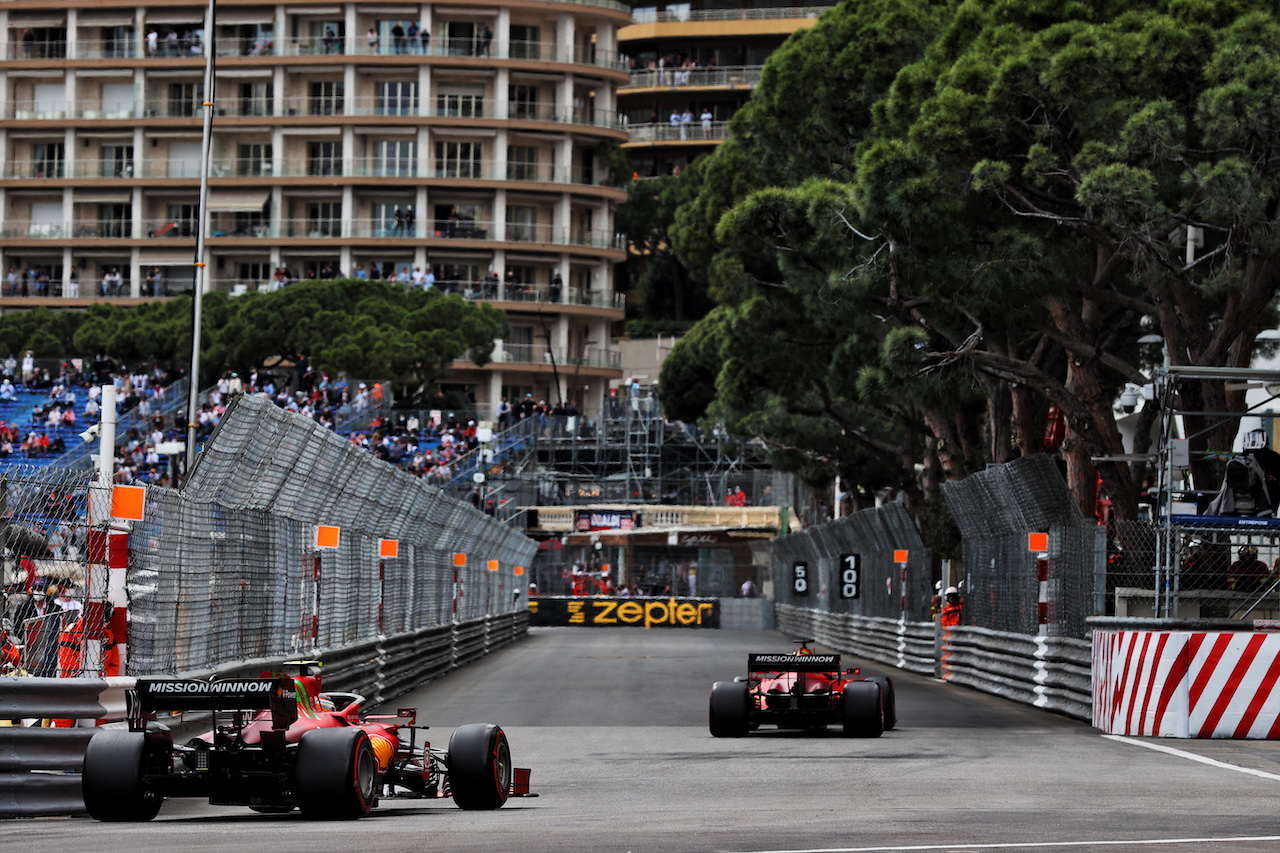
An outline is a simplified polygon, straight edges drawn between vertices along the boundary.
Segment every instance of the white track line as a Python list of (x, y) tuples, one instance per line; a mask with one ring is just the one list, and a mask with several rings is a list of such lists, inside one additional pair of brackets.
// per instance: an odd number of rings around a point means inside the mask
[(1134, 745), (1212, 766), (1230, 770), (1276, 781), (1280, 781), (1280, 774), (1271, 773), (1235, 765), (1157, 743), (1139, 740), (1124, 736), (1105, 734), (1103, 738), (1126, 744)]
[(1027, 849), (1118, 847), (1126, 846), (1231, 844), (1236, 843), (1280, 842), (1280, 836), (1258, 836), (1253, 837), (1201, 838), (1148, 839), (1134, 840), (1089, 840), (1037, 842), (978, 843), (834, 848), (813, 848), (748, 851), (748, 853), (894, 853), (898, 851), (1004, 850)]

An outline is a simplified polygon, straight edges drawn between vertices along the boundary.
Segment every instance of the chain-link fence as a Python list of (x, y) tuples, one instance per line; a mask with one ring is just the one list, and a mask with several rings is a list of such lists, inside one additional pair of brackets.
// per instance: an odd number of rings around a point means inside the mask
[(1052, 458), (1037, 453), (975, 474), (960, 481), (944, 483), (943, 494), (963, 536), (964, 568), (964, 624), (1014, 633), (1037, 634), (1042, 623), (1039, 555), (1029, 550), (1028, 533), (1048, 533), (1046, 607), (1043, 623), (1049, 635), (1082, 638), (1088, 635), (1086, 619), (1097, 612), (1095, 592), (1105, 567), (1105, 529), (1082, 516)]
[(95, 675), (102, 671), (103, 609), (107, 581), (105, 567), (90, 571), (87, 556), (89, 517), (87, 498), (90, 473), (11, 464), (0, 471), (0, 552), (2, 556), (5, 596), (3, 611), (4, 648), (0, 650), (0, 666), (15, 672), (68, 677), (86, 673)]
[(1241, 518), (1235, 525), (1218, 516), (1204, 522), (1185, 521), (1165, 527), (1163, 542), (1156, 527), (1148, 523), (1118, 523), (1108, 556), (1105, 613), (1138, 618), (1159, 616), (1212, 619), (1280, 619), (1280, 527), (1271, 519)]
[[(230, 406), (181, 491), (148, 487), (146, 515), (131, 531), (128, 588), (130, 603), (129, 674), (194, 671), (244, 659), (316, 652), (375, 638), (513, 610), (523, 586), (513, 569), (530, 563), (536, 543), (471, 507), (380, 461), (309, 419), (279, 409), (262, 395), (245, 395)], [(336, 547), (317, 548), (318, 525), (339, 527)], [(396, 556), (382, 556), (391, 539), (398, 545)]]
[(780, 604), (840, 613), (920, 621), (930, 619), (932, 557), (904, 506), (895, 503), (858, 512), (769, 542), (776, 602)]

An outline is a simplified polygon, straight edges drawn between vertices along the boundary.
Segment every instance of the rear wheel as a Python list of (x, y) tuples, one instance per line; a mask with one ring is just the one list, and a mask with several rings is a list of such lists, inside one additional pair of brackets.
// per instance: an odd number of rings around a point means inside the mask
[(847, 737), (880, 737), (883, 731), (883, 713), (880, 686), (872, 681), (855, 681), (847, 684), (844, 689), (843, 702), (843, 734)]
[(451, 736), (448, 751), (449, 785), (452, 798), (460, 808), (468, 810), (490, 810), (500, 808), (509, 797), (512, 781), (512, 771), (509, 744), (502, 728), (492, 724), (471, 724), (457, 728)]
[(118, 822), (149, 821), (157, 815), (163, 801), (163, 796), (148, 790), (142, 778), (148, 758), (147, 736), (142, 732), (118, 731), (99, 731), (92, 736), (86, 750), (82, 772), (82, 789), (85, 806), (90, 815), (100, 821)]
[(896, 703), (894, 687), (891, 677), (877, 677), (869, 679), (880, 686), (884, 720), (883, 727), (885, 731), (893, 730), (896, 725)]
[(750, 696), (748, 683), (735, 681), (713, 683), (710, 696), (709, 717), (710, 733), (716, 737), (742, 737), (747, 735), (750, 729), (748, 708)]
[(307, 731), (300, 738), (295, 769), (295, 783), (299, 807), (304, 817), (312, 819), (356, 819), (368, 813), (374, 803), (377, 772), (376, 756), (367, 735), (363, 730), (352, 728), (326, 728)]

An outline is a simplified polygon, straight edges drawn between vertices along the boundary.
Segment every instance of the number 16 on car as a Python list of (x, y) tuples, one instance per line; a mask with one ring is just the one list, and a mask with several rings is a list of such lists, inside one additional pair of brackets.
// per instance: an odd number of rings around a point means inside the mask
[(841, 554), (839, 560), (840, 579), (839, 588), (839, 598), (844, 599), (858, 599), (860, 594), (860, 554)]

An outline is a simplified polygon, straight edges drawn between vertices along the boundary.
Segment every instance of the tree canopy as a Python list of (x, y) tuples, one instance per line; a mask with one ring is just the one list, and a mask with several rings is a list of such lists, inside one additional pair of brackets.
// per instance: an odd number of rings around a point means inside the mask
[[(490, 360), (495, 342), (508, 332), (505, 314), (489, 303), (471, 303), (459, 296), (405, 289), (402, 284), (359, 280), (303, 281), (272, 292), (256, 292), (234, 297), (218, 292), (206, 294), (202, 302), (202, 369), (208, 376), (227, 371), (269, 367), (305, 354), (318, 369), (394, 380), (399, 394), (432, 390), (456, 358), (465, 357), (482, 366)], [(192, 306), (189, 296), (135, 306), (97, 304), (83, 312), (38, 310), (9, 313), (0, 318), (0, 352), (33, 349), (39, 358), (103, 352), (125, 361), (154, 360), (183, 364), (190, 359)]]
[[(925, 501), (939, 480), (1045, 448), (1045, 425), (1055, 411), (1065, 419), (1068, 480), (1082, 508), (1090, 511), (1097, 474), (1122, 518), (1135, 514), (1138, 489), (1128, 464), (1090, 461), (1124, 453), (1111, 402), (1125, 382), (1146, 382), (1143, 370), (1161, 354), (1137, 343), (1144, 334), (1161, 334), (1173, 364), (1248, 366), (1257, 331), (1273, 322), (1277, 275), (1276, 189), (1280, 178), (1280, 21), (1264, 3), (1181, 0), (1142, 3), (969, 0), (944, 4), (895, 0), (845, 1), (770, 57), (752, 102), (733, 119), (731, 139), (697, 166), (698, 195), (675, 211), (673, 250), (690, 269), (705, 274), (721, 306), (675, 349), (661, 377), (661, 394), (685, 416), (715, 418), (737, 433), (758, 436), (798, 470), (827, 470), (866, 493), (887, 487)], [(1212, 410), (1241, 410), (1242, 394), (1205, 382), (1200, 403)], [(1235, 429), (1209, 429), (1199, 446), (1229, 447)], [(1204, 244), (1187, 253), (1188, 227)]]

